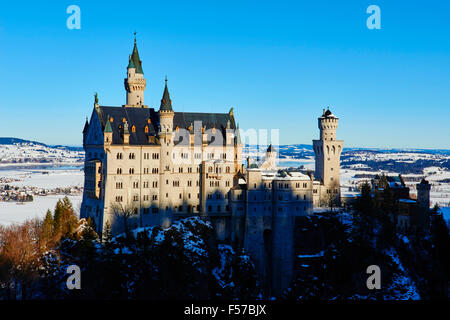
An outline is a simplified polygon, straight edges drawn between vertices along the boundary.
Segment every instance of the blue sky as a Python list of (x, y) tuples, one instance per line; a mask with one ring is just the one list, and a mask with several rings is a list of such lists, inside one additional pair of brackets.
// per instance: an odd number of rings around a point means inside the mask
[[(37, 140), (50, 144), (81, 145), (85, 117), (91, 115), (94, 92), (98, 91), (100, 104), (120, 106), (126, 102), (123, 80), (133, 43), (133, 31), (137, 31), (138, 46), (147, 83), (145, 103), (158, 109), (166, 74), (175, 111), (226, 112), (233, 106), (241, 128), (280, 128), (280, 144), (309, 143), (318, 136), (317, 119), (325, 105), (341, 118), (337, 136), (345, 140), (345, 146), (360, 147), (450, 148), (450, 45), (449, 2), (436, 0), (422, 1), (213, 1), (78, 1), (0, 2), (0, 112), (2, 119), (0, 135)], [(366, 8), (373, 3), (381, 8), (381, 30), (369, 30), (366, 26)], [(66, 28), (67, 8), (72, 3), (81, 8), (81, 30), (70, 30)]]

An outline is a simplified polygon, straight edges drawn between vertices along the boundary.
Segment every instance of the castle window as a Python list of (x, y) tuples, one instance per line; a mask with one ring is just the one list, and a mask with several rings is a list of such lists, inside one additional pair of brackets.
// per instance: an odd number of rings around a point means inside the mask
[(111, 123), (114, 122), (114, 118), (112, 117), (110, 117), (109, 120)]
[(122, 159), (122, 153), (117, 153), (116, 158), (117, 159)]
[(148, 118), (147, 121), (148, 124), (152, 123), (151, 122), (151, 118)]
[(134, 168), (130, 168), (129, 170), (129, 174), (134, 174)]
[(123, 124), (124, 123), (126, 122), (126, 118), (124, 116), (122, 119)]
[(121, 168), (117, 168), (117, 174), (122, 174), (122, 169)]
[(303, 198), (304, 198), (305, 201), (306, 199), (306, 195), (305, 194)]
[(303, 188), (307, 188), (307, 183), (303, 183)]
[(131, 129), (131, 130), (134, 134), (136, 132), (136, 128), (134, 124)]

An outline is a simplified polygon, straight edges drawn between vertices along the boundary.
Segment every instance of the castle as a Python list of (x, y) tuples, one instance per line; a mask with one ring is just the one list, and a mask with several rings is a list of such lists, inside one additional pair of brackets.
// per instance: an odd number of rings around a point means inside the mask
[(109, 227), (114, 235), (123, 232), (125, 223), (131, 227), (141, 227), (157, 225), (169, 226), (173, 220), (196, 215), (209, 219), (215, 228), (217, 240), (234, 244), (246, 250), (250, 255), (261, 278), (277, 294), (290, 283), (294, 271), (294, 226), (296, 218), (313, 214), (313, 207), (340, 203), (340, 157), (343, 146), (343, 140), (336, 140), (338, 118), (327, 109), (318, 120), (320, 138), (313, 141), (316, 169), (315, 174), (277, 169), (277, 153), (274, 146), (270, 145), (261, 164), (243, 165), (243, 147), (238, 126), (232, 109), (227, 113), (202, 113), (174, 111), (166, 79), (159, 110), (146, 106), (144, 99), (146, 82), (135, 39), (133, 51), (130, 56), (124, 85), (126, 92), (126, 104), (118, 107), (100, 106), (96, 95), (92, 114), (83, 131), (83, 145), (85, 152), (85, 179), (81, 213), (82, 218), (92, 218), (100, 235)]
[(410, 195), (410, 188), (407, 187), (401, 175), (396, 176), (384, 175), (376, 175), (371, 182), (374, 202), (377, 208), (385, 209), (389, 212), (391, 220), (395, 227), (396, 231), (404, 234), (413, 233), (427, 229), (429, 225), (430, 213), (430, 195), (431, 185), (424, 177), (421, 182), (416, 185), (417, 195), (417, 199), (412, 199)]

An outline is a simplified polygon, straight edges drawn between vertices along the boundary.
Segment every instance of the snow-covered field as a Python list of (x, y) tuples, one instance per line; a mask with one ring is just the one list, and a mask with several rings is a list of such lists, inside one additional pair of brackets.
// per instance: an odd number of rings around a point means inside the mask
[[(53, 211), (58, 200), (64, 198), (64, 195), (50, 195), (46, 196), (35, 196), (33, 202), (22, 204), (16, 204), (16, 202), (0, 202), (0, 225), (8, 225), (14, 223), (21, 223), (28, 219), (37, 218), (43, 218), (45, 215), (47, 210), (49, 209)], [(79, 214), (79, 210), (81, 203), (82, 195), (77, 196), (68, 196), (76, 212)]]
[(33, 186), (45, 189), (51, 189), (59, 187), (62, 188), (74, 186), (83, 186), (84, 175), (82, 168), (72, 169), (55, 168), (50, 170), (40, 169), (24, 169), (4, 170), (0, 170), (0, 177), (17, 178), (21, 180), (13, 182), (7, 184), (14, 186)]
[[(25, 186), (36, 187), (41, 189), (50, 190), (56, 188), (65, 188), (74, 186), (83, 187), (84, 173), (79, 169), (67, 169), (55, 168), (50, 170), (34, 169), (24, 169), (0, 170), (0, 177), (9, 178), (15, 178), (20, 180), (8, 183), (11, 186)], [(0, 224), (5, 225), (13, 223), (19, 223), (32, 218), (45, 216), (47, 209), (53, 210), (58, 200), (64, 197), (64, 195), (52, 195), (42, 196), (35, 195), (33, 202), (24, 202), (22, 205), (12, 201), (4, 202), (0, 202)], [(82, 194), (68, 196), (71, 201), (76, 212), (79, 213), (79, 209), (81, 204)]]

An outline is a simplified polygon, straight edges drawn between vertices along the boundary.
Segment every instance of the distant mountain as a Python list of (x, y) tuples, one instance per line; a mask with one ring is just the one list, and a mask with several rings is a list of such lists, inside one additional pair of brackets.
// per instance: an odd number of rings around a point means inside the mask
[(56, 145), (58, 146), (52, 146), (39, 142), (16, 138), (8, 137), (0, 137), (0, 167), (4, 168), (6, 166), (33, 166), (45, 164), (62, 165), (79, 165), (83, 163), (84, 157), (84, 150), (80, 147), (75, 147)]
[(35, 141), (11, 137), (0, 137), (0, 145), (4, 145), (25, 144), (30, 144), (52, 148), (68, 150), (69, 151), (83, 151), (83, 147), (79, 146), (80, 147), (76, 146), (54, 145), (48, 145), (44, 143)]
[(44, 143), (36, 142), (37, 141), (26, 140), (18, 138), (8, 137), (0, 137), (0, 144), (3, 145), (11, 145), (19, 143), (30, 143), (32, 144), (46, 146)]

